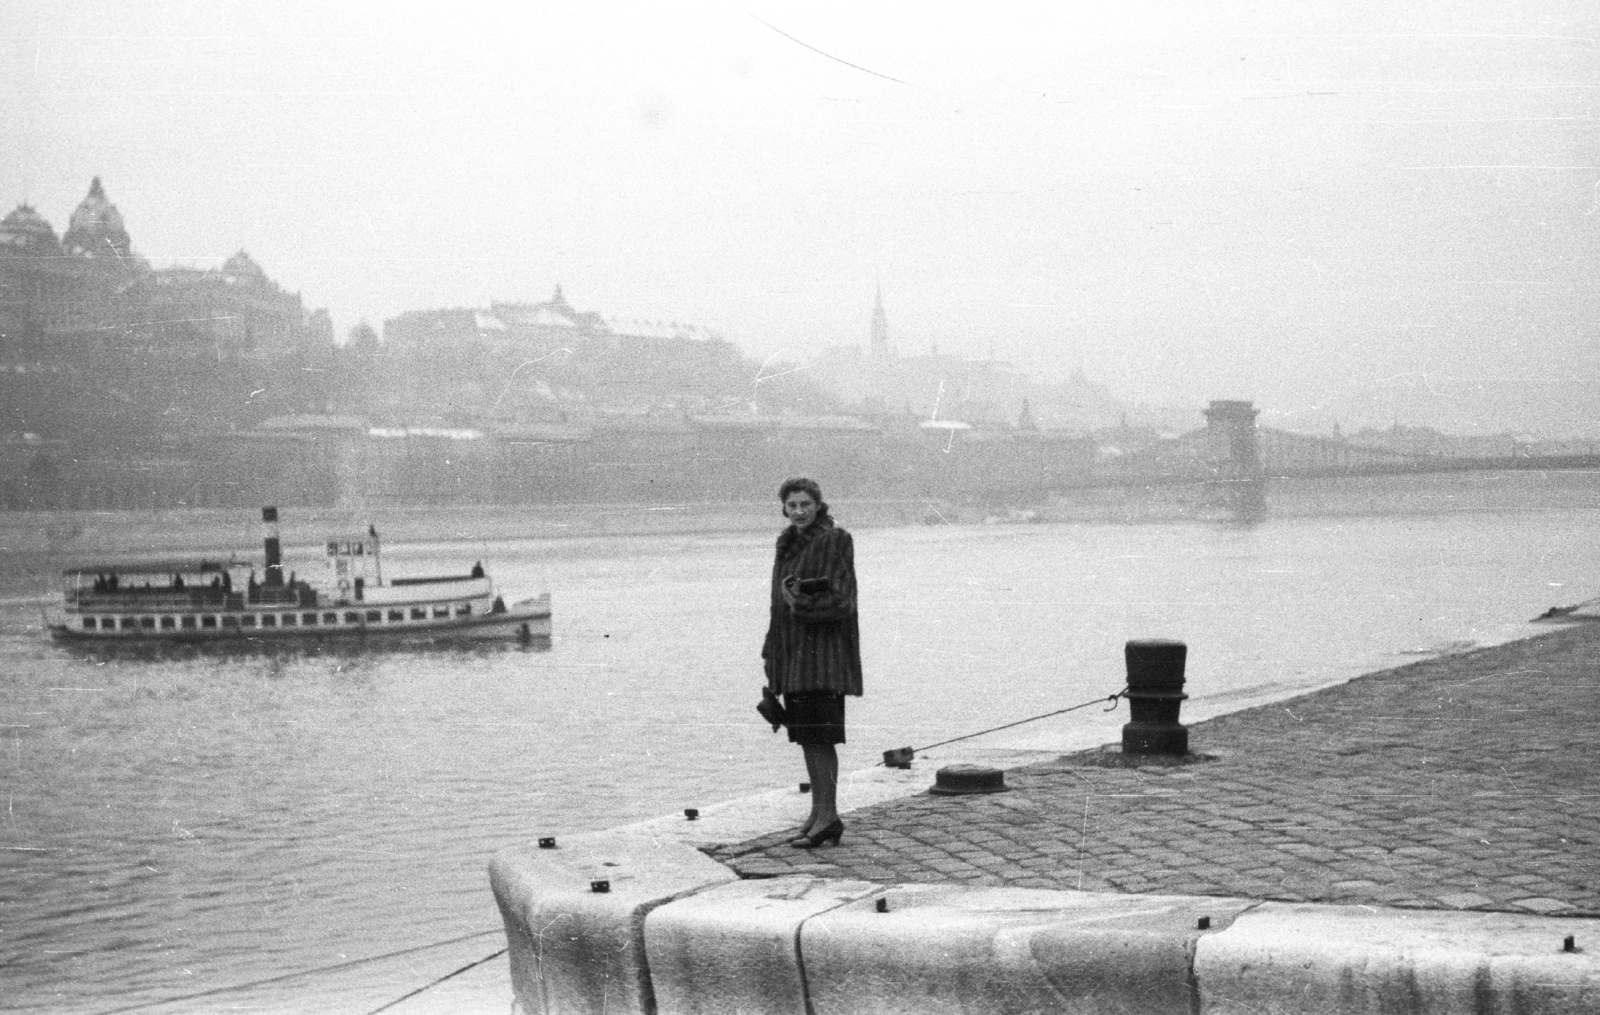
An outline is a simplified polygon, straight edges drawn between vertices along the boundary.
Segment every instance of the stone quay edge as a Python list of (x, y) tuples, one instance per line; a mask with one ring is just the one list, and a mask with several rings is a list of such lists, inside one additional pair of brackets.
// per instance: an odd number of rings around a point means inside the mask
[[(676, 817), (562, 839), (555, 849), (511, 848), (494, 857), (490, 878), (507, 927), (517, 1004), (528, 1013), (1021, 1013), (1025, 1012), (1331, 1015), (1379, 1013), (1600, 1013), (1600, 841), (1594, 766), (1582, 760), (1600, 725), (1595, 659), (1600, 658), (1600, 624), (1582, 624), (1518, 642), (1432, 659), (1193, 725), (1195, 752), (1216, 751), (1215, 760), (1175, 768), (1110, 771), (1111, 781), (1090, 785), (1104, 772), (1075, 758), (1016, 751), (1003, 762), (1014, 792), (986, 797), (929, 797), (932, 770), (858, 772), (845, 846), (808, 853), (786, 849), (772, 829), (793, 823), (804, 798), (780, 791), (705, 808), (694, 823)], [(1185, 856), (1184, 821), (1216, 819), (1220, 804), (1185, 806), (1185, 795), (1262, 770), (1283, 785), (1239, 801), (1212, 846), (1223, 859)], [(1138, 805), (1124, 823), (1169, 833), (1119, 837), (1116, 819), (1107, 824), (1096, 862), (1145, 868), (1120, 884), (1083, 867), (1094, 840), (1062, 786)], [(1288, 858), (1301, 881), (1264, 879), (1257, 866), (1268, 853)], [(969, 841), (937, 837), (939, 821), (977, 828)], [(1404, 892), (1359, 866), (1391, 867)], [(1383, 819), (1358, 828), (1367, 804)]]

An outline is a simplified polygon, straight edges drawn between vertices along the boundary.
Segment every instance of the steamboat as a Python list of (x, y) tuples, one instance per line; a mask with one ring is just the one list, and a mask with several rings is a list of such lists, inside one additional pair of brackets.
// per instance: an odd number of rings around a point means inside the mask
[(264, 566), (258, 579), (253, 563), (232, 558), (225, 561), (194, 559), (78, 566), (64, 572), (66, 585), (59, 615), (46, 621), (53, 637), (60, 641), (118, 643), (143, 641), (204, 642), (244, 639), (277, 642), (347, 639), (434, 641), (513, 637), (526, 643), (551, 637), (550, 594), (506, 604), (480, 562), (463, 574), (383, 578), (380, 540), (373, 526), (363, 535), (327, 540), (325, 551), (327, 582), (320, 587), (284, 570), (276, 507), (263, 508)]

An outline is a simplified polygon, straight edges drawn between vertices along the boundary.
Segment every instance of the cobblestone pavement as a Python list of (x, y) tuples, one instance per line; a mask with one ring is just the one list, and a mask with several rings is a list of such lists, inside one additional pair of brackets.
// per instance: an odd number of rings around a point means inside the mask
[(745, 878), (805, 872), (881, 882), (948, 882), (1094, 891), (1242, 896), (1270, 900), (1600, 916), (1600, 623), (1588, 623), (1498, 647), (1422, 661), (1283, 702), (1190, 726), (1190, 751), (1215, 759), (1174, 766), (1115, 767), (1121, 754), (1089, 752), (1006, 772), (1010, 792), (973, 796), (915, 796), (852, 812), (840, 847), (811, 851), (791, 849), (782, 834), (706, 850)]

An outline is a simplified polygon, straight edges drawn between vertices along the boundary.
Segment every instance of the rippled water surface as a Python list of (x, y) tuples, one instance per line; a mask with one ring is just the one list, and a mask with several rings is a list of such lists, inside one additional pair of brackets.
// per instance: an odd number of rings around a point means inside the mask
[[(482, 555), (508, 594), (552, 592), (556, 633), (548, 647), (216, 654), (104, 655), (50, 644), (38, 622), (52, 559), (0, 551), (0, 743), (0, 1008), (80, 1013), (107, 1010), (344, 963), (498, 928), (484, 868), (494, 850), (541, 835), (602, 828), (790, 783), (801, 776), (799, 757), (754, 714), (773, 533), (396, 546), (386, 566), (455, 569)], [(856, 531), (868, 697), (853, 703), (844, 769), (868, 767), (886, 747), (924, 744), (1063, 707), (1122, 687), (1121, 646), (1128, 637), (1171, 636), (1190, 643), (1188, 718), (1229, 710), (1426, 655), (1529, 633), (1527, 617), (1600, 593), (1600, 551), (1594, 511), (1267, 522), (1257, 527), (1072, 525), (960, 526)], [(502, 946), (492, 934), (394, 958), (152, 1009), (162, 1011), (367, 1011)], [(502, 958), (391, 1011), (509, 1011), (510, 995)], [(1126, 714), (1089, 710), (1000, 733), (994, 742), (1041, 747), (1114, 741)]]

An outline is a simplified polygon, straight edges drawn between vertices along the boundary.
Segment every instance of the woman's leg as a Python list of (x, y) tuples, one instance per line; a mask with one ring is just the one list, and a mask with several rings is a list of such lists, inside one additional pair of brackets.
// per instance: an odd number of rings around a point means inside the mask
[(837, 807), (838, 755), (833, 744), (804, 745), (808, 770), (811, 776), (811, 788), (814, 812), (808, 830), (814, 832), (829, 825), (838, 818)]
[(810, 787), (811, 811), (799, 832), (802, 837), (810, 835), (813, 829), (823, 827), (817, 822), (820, 812), (819, 792), (820, 778), (818, 767), (818, 757), (813, 745), (802, 745)]

